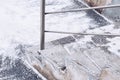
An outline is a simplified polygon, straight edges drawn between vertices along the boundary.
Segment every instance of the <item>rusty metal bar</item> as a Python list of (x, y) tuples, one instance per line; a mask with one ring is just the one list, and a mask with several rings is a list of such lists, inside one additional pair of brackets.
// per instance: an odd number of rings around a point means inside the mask
[(77, 12), (87, 10), (95, 9), (108, 8), (113, 8), (120, 7), (120, 4), (115, 4), (117, 5), (112, 5), (102, 6), (94, 7), (84, 8), (71, 10), (59, 11), (49, 12), (44, 13), (46, 14), (54, 14), (59, 13), (72, 12)]
[(44, 32), (45, 28), (45, 0), (40, 0), (40, 50), (43, 50), (44, 49), (45, 41), (45, 30)]

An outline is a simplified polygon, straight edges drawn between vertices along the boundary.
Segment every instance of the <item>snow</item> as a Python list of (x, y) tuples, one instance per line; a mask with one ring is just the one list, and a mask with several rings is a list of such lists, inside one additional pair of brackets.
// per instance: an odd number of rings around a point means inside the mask
[[(0, 50), (1, 51), (5, 53), (3, 54), (8, 54), (4, 52), (10, 52), (12, 49), (13, 51), (8, 55), (11, 56), (16, 55), (14, 48), (20, 44), (23, 45), (38, 45), (40, 40), (40, 26), (39, 22), (40, 22), (39, 14), (40, 10), (39, 12), (40, 1), (38, 0), (20, 0), (22, 1), (16, 0), (5, 0), (0, 2), (0, 18), (1, 16), (0, 22), (1, 20), (0, 27)], [(87, 16), (88, 15), (85, 11), (81, 11), (81, 12), (68, 13), (58, 14), (54, 14), (46, 15), (46, 30), (59, 31), (78, 32), (83, 32), (87, 30), (88, 30), (88, 28), (92, 26), (92, 28), (93, 28), (99, 25), (97, 24), (95, 24), (93, 19)], [(74, 9), (79, 8), (79, 5), (74, 5), (76, 4), (72, 1), (74, 0), (55, 0), (57, 1), (51, 0), (46, 0), (46, 12), (53, 11), (66, 10), (70, 9)], [(46, 42), (58, 39), (69, 35), (66, 34), (58, 34), (46, 33)], [(59, 26), (59, 30), (58, 28)], [(11, 55), (12, 54), (14, 55)]]
[[(39, 25), (40, 20), (39, 13), (40, 13), (39, 9), (40, 4), (40, 0), (4, 0), (0, 1), (0, 25), (0, 56), (5, 57), (2, 59), (5, 59), (8, 55), (11, 59), (22, 58), (21, 56), (17, 56), (22, 52), (23, 53), (26, 53), (22, 49), (30, 46), (39, 45), (40, 39), (40, 23)], [(104, 32), (114, 33), (116, 34), (120, 32), (120, 29), (114, 29), (111, 21), (104, 17), (105, 16), (100, 16), (99, 13), (95, 13), (98, 15), (99, 15), (100, 20), (103, 19), (106, 21), (104, 24), (97, 22), (97, 20), (92, 18), (93, 14), (91, 17), (86, 11), (82, 11), (80, 12), (65, 13), (57, 14), (50, 14), (45, 16), (46, 18), (46, 25), (45, 29), (47, 30), (56, 31), (75, 32), (97, 33), (106, 33)], [(74, 9), (78, 9), (82, 7), (84, 7), (75, 3), (74, 0), (46, 0), (46, 12), (55, 11), (67, 10)], [(119, 37), (111, 39), (108, 40), (112, 43), (108, 43), (107, 46), (110, 46), (109, 50), (119, 55), (119, 51), (118, 53), (119, 47)], [(45, 42), (47, 42), (68, 36), (68, 34), (46, 33), (45, 36)], [(78, 41), (75, 46), (71, 47), (74, 48), (79, 47), (77, 44), (81, 44), (80, 46), (84, 48), (85, 46), (84, 44), (89, 41), (93, 41), (91, 40), (91, 36), (86, 36), (80, 41)], [(30, 67), (27, 63), (26, 59), (25, 61), (27, 66), (28, 65)], [(99, 26), (102, 24), (104, 26)], [(72, 68), (72, 67), (73, 66), (69, 67)], [(92, 29), (89, 28), (94, 28)], [(112, 44), (117, 44), (115, 45)]]
[(119, 56), (120, 56), (120, 46), (119, 48), (120, 44), (119, 40), (120, 42), (120, 37), (116, 37), (112, 39), (108, 39), (108, 41), (112, 42), (110, 43), (109, 43), (105, 46), (109, 46), (108, 50), (114, 53)]
[[(115, 7), (117, 8), (111, 8), (105, 9), (105, 10), (103, 14), (107, 17), (114, 21), (118, 21), (119, 23), (120, 19), (120, 13), (119, 15), (120, 11), (120, 7)], [(111, 5), (120, 4), (120, 0), (112, 0), (112, 3), (108, 5), (110, 5), (113, 4)]]
[[(15, 46), (13, 45), (22, 44), (27, 44), (29, 45), (39, 43), (39, 17), (38, 19), (39, 13), (38, 14), (39, 9), (39, 5), (34, 7), (35, 6), (30, 6), (34, 4), (33, 2), (32, 4), (32, 2), (28, 0), (23, 0), (25, 1), (21, 0), (22, 1), (16, 0), (5, 0), (0, 2), (0, 18), (1, 16), (0, 22), (1, 20), (0, 27), (0, 50), (1, 48), (5, 49), (6, 52), (9, 52), (13, 50)], [(12, 54), (14, 53), (16, 52), (12, 52)], [(35, 3), (38, 4), (40, 3)], [(10, 52), (9, 54), (11, 55)], [(9, 49), (10, 47), (10, 51)]]

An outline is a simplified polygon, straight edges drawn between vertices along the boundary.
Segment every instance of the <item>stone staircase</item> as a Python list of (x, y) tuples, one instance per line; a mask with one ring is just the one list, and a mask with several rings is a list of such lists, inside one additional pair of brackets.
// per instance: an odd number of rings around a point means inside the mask
[[(89, 24), (87, 28), (88, 29), (81, 31), (84, 33), (88, 33), (88, 35), (71, 35), (63, 38), (48, 42), (44, 45), (46, 45), (45, 50), (39, 51), (39, 46), (33, 46), (28, 49), (26, 54), (30, 57), (28, 58), (26, 58), (29, 63), (34, 69), (38, 71), (39, 74), (43, 75), (46, 79), (51, 80), (120, 80), (120, 74), (119, 70), (120, 65), (119, 64), (120, 60), (119, 56), (118, 56), (109, 49), (110, 48), (112, 48), (112, 46), (108, 45), (112, 43), (113, 42), (109, 40), (115, 39), (119, 36), (113, 35), (89, 35), (89, 33), (92, 34), (111, 34), (115, 33), (110, 30), (114, 28), (114, 26), (111, 21), (110, 21), (106, 18), (100, 14), (93, 10), (85, 11), (85, 13), (88, 15), (85, 15), (93, 20), (89, 22), (96, 24), (96, 26), (92, 27)], [(61, 27), (59, 24), (63, 23), (60, 21), (59, 23), (49, 20), (51, 21), (46, 21), (46, 24), (50, 24), (53, 28), (58, 26)], [(48, 17), (45, 19), (50, 20), (47, 18), (52, 17), (59, 18), (62, 16), (58, 14), (59, 15), (49, 15), (45, 16)], [(85, 7), (85, 4), (80, 2), (76, 0), (73, 1), (78, 5), (84, 5)], [(68, 16), (72, 15), (76, 15), (78, 13), (73, 13)], [(82, 20), (83, 19), (84, 21), (84, 17), (82, 17), (78, 19)], [(62, 17), (66, 19), (66, 16)], [(77, 19), (74, 16), (73, 20), (74, 22), (74, 18)], [(64, 15), (66, 14), (67, 13), (61, 14)], [(81, 25), (78, 27), (82, 27)]]
[[(119, 80), (120, 78), (120, 74), (119, 72), (120, 68), (119, 61), (120, 63), (120, 58), (116, 55), (108, 50), (107, 47), (109, 46), (105, 46), (107, 38), (115, 38), (115, 36), (93, 36), (86, 36), (74, 35), (72, 36), (71, 36), (53, 41), (46, 44), (46, 45), (50, 46), (43, 50), (38, 52), (34, 52), (32, 51), (36, 51), (40, 48), (36, 47), (32, 47), (28, 49), (28, 53), (27, 53), (31, 60), (31, 61), (28, 62), (42, 75), (49, 80)], [(97, 44), (96, 42), (97, 40)], [(95, 39), (96, 38), (98, 39)]]
[[(116, 55), (120, 50), (113, 50), (115, 46), (115, 48), (120, 45), (114, 42), (119, 41), (120, 37), (113, 35), (105, 35), (107, 36), (99, 35), (89, 35), (89, 32), (91, 34), (103, 34), (105, 33), (110, 34), (117, 33), (116, 29), (113, 28), (115, 27), (112, 22), (107, 19), (107, 18), (93, 10), (87, 10), (89, 11), (84, 11), (71, 13), (67, 13), (55, 15), (47, 15), (46, 17), (47, 21), (46, 22), (47, 26), (46, 29), (49, 29), (50, 25), (53, 29), (58, 26), (60, 27), (67, 27), (66, 29), (67, 31), (71, 31), (73, 30), (68, 28), (71, 27), (73, 28), (73, 23), (69, 25), (70, 22), (75, 21), (76, 21), (77, 26), (76, 24), (74, 27), (83, 33), (87, 33), (88, 35), (72, 35), (62, 38), (50, 41), (45, 44), (45, 50), (39, 51), (39, 45), (30, 46), (32, 45), (26, 47), (24, 45), (20, 45), (18, 49), (19, 49), (19, 53), (18, 56), (19, 58), (14, 60), (10, 58), (4, 59), (0, 55), (0, 68), (1, 66), (0, 73), (0, 80), (15, 80), (13, 79), (20, 80), (120, 80), (120, 67), (119, 62), (120, 64), (120, 59), (118, 55)], [(76, 6), (71, 7), (68, 5), (63, 7), (62, 10), (64, 9), (68, 9), (68, 8), (72, 9), (84, 7), (89, 7), (83, 3), (78, 1), (79, 0), (74, 0), (74, 3), (71, 4)], [(63, 21), (58, 22), (58, 21), (54, 22), (54, 18), (59, 19), (66, 20), (65, 24), (68, 24), (68, 26), (63, 26)], [(88, 19), (90, 20), (86, 23), (82, 23), (81, 19), (82, 20), (86, 20)], [(57, 8), (52, 5), (50, 5), (46, 6), (54, 9)], [(67, 19), (73, 15), (77, 16), (73, 16), (71, 20), (69, 22), (69, 19)], [(85, 15), (81, 17), (81, 16), (84, 12), (86, 14)], [(51, 16), (53, 20), (48, 20)], [(87, 26), (85, 25), (83, 24), (87, 24)]]

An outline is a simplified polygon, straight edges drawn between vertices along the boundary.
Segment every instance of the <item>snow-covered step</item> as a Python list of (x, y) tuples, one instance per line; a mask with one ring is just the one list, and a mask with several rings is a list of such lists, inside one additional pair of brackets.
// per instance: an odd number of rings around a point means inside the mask
[[(30, 63), (37, 71), (49, 80), (86, 80), (90, 79), (95, 80), (115, 80), (120, 79), (119, 73), (119, 69), (120, 65), (119, 66), (120, 58), (120, 57), (113, 52), (106, 48), (108, 47), (112, 48), (112, 46), (107, 46), (115, 42), (111, 40), (118, 38), (115, 36), (94, 36), (86, 35), (88, 36), (78, 35), (75, 35), (60, 39), (47, 43), (47, 45), (50, 45), (46, 49), (39, 52), (33, 52), (39, 50), (39, 48), (38, 46), (29, 48), (27, 54), (29, 54), (31, 60)], [(51, 45), (51, 48), (50, 46)]]

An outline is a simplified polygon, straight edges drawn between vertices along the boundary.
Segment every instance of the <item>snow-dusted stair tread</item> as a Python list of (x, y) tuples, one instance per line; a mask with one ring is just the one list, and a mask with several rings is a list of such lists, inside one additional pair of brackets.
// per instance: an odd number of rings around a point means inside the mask
[(114, 43), (113, 39), (118, 39), (119, 41), (119, 38), (115, 36), (92, 36), (86, 35), (88, 36), (78, 35), (74, 35), (72, 36), (71, 36), (53, 41), (45, 44), (48, 46), (49, 44), (49, 47), (46, 47), (46, 49), (39, 52), (37, 53), (33, 51), (36, 50), (40, 48), (37, 45), (35, 50), (35, 47), (30, 47), (32, 48), (28, 49), (28, 54), (32, 57), (31, 60), (30, 64), (41, 74), (49, 80), (89, 80), (87, 79), (94, 80), (119, 80), (120, 78), (120, 71), (119, 73), (120, 67), (119, 63), (120, 61), (120, 56), (116, 55), (117, 53), (116, 54), (109, 49), (115, 48), (109, 45), (110, 44)]

